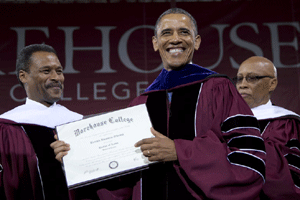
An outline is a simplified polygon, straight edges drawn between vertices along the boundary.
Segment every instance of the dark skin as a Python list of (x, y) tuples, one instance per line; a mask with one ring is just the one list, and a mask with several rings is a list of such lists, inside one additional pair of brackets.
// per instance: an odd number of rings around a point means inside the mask
[[(185, 15), (181, 14), (168, 14), (163, 17), (160, 22), (157, 31), (157, 36), (152, 38), (153, 47), (155, 51), (159, 51), (165, 69), (169, 71), (175, 69), (179, 68), (191, 62), (193, 56), (194, 50), (198, 50), (201, 42), (201, 39), (199, 35), (195, 35), (194, 31), (194, 27), (190, 18)], [(157, 131), (151, 128), (151, 132), (156, 137), (152, 138), (147, 138), (140, 141), (135, 144), (136, 147), (140, 147), (144, 155), (148, 157), (149, 161), (160, 161), (164, 162), (169, 161), (174, 161), (178, 160), (174, 141), (163, 135)]]
[(29, 72), (24, 71), (20, 69), (19, 77), (21, 81), (24, 85), (28, 98), (40, 103), (48, 107), (59, 100), (60, 100), (63, 91), (64, 85), (64, 80), (63, 69), (57, 57), (54, 53), (39, 51), (32, 54), (31, 58), (31, 62), (29, 68)]
[(70, 145), (64, 142), (65, 141), (58, 140), (58, 138), (56, 134), (54, 137), (56, 140), (56, 141), (50, 144), (51, 148), (55, 149), (54, 150), (54, 152), (56, 156), (55, 158), (59, 161), (62, 162), (62, 160), (63, 156), (67, 155), (69, 150), (70, 150)]
[[(168, 14), (163, 17), (160, 22), (157, 31), (157, 36), (153, 36), (152, 40), (154, 51), (159, 51), (164, 67), (168, 71), (179, 68), (191, 62), (193, 56), (194, 50), (198, 50), (201, 42), (201, 39), (199, 35), (195, 35), (193, 23), (188, 16), (181, 14)], [(158, 161), (165, 162), (178, 160), (174, 141), (165, 136), (152, 128), (150, 129), (151, 133), (156, 137), (142, 139), (135, 144), (135, 147), (139, 147), (143, 153), (144, 156), (148, 157), (149, 161)], [(62, 161), (62, 157), (70, 150), (70, 146), (62, 141), (57, 141), (51, 144), (51, 146), (54, 150), (57, 160)]]
[(250, 108), (254, 108), (261, 105), (266, 104), (270, 99), (272, 93), (275, 89), (277, 85), (278, 81), (274, 74), (275, 74), (273, 63), (267, 59), (263, 57), (257, 56), (253, 56), (244, 61), (241, 65), (236, 76), (245, 77), (248, 75), (259, 76), (270, 76), (259, 80), (253, 83), (248, 83), (245, 79), (240, 83), (236, 84), (237, 89), (249, 106)]
[(157, 131), (152, 128), (151, 129), (151, 133), (156, 137), (153, 138), (149, 138), (143, 139), (136, 143), (134, 147), (140, 147), (141, 151), (142, 151), (144, 156), (148, 157), (149, 161), (162, 161), (164, 162), (169, 161), (173, 161), (177, 160), (177, 155), (174, 141), (163, 135)]
[[(163, 135), (158, 132), (152, 128), (151, 129), (151, 133), (156, 137), (154, 138), (148, 138), (141, 140), (135, 144), (135, 147), (140, 147), (142, 152), (144, 156), (148, 157), (149, 162), (150, 161), (172, 161), (177, 160), (177, 156), (174, 141)], [(69, 150), (70, 150), (70, 145), (61, 140), (57, 140), (50, 145), (54, 150), (55, 156), (56, 154), (56, 159), (62, 162), (62, 160), (63, 156), (67, 155)], [(55, 139), (57, 139), (57, 135), (55, 135)]]

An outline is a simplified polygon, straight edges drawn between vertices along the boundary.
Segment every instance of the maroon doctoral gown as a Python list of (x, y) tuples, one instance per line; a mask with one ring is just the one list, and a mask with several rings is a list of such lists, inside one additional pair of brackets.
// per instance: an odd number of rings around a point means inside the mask
[(265, 148), (263, 140), (260, 135), (258, 123), (248, 106), (229, 79), (197, 65), (189, 64), (178, 70), (167, 71), (163, 69), (161, 73), (142, 95), (133, 100), (131, 106), (145, 103), (154, 129), (174, 140), (178, 160), (173, 162), (163, 162), (150, 165), (149, 169), (78, 189), (81, 194), (92, 193), (96, 192), (101, 200), (122, 200), (126, 199), (141, 200), (189, 200), (193, 199), (246, 200), (258, 200), (265, 178)]
[(27, 98), (26, 103), (0, 115), (0, 200), (44, 200), (67, 200), (69, 197), (69, 193), (61, 164), (55, 158), (54, 150), (49, 145), (55, 141), (54, 136), (54, 126), (81, 119), (82, 115), (71, 111), (64, 107), (55, 103), (52, 106), (48, 107)]
[(263, 187), (263, 192), (262, 199), (281, 200), (300, 200), (300, 141), (299, 137), (300, 127), (300, 116), (288, 110), (271, 104), (271, 100), (268, 103), (252, 109), (254, 115), (258, 118), (261, 130), (261, 133), (264, 140), (267, 154), (266, 163), (266, 182)]
[(260, 134), (257, 121), (246, 103), (239, 94), (234, 86), (228, 78), (218, 75), (214, 72), (193, 64), (189, 64), (178, 70), (167, 71), (163, 69), (161, 73), (142, 95), (133, 100), (131, 106), (146, 103), (150, 118), (154, 129), (174, 140), (178, 160), (173, 162), (166, 162), (150, 165), (149, 169), (140, 172), (140, 179), (136, 184), (133, 191), (133, 200), (158, 200), (162, 199), (175, 200), (182, 199), (186, 200), (190, 199), (251, 200), (259, 199), (259, 195), (265, 179), (265, 146)]
[(4, 119), (0, 119), (0, 163), (1, 167), (0, 178), (0, 199), (15, 200), (21, 199), (36, 200), (49, 199), (64, 200), (68, 199), (68, 190), (61, 165), (55, 158), (53, 150), (49, 145), (56, 140), (54, 140), (54, 129), (46, 127), (29, 124), (20, 124)]

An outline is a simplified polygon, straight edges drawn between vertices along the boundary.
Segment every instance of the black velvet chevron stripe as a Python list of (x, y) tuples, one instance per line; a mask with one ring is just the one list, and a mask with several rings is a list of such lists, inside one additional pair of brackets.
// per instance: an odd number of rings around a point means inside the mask
[(299, 170), (300, 168), (300, 157), (297, 156), (292, 154), (289, 154), (285, 155), (286, 160), (287, 158), (288, 164), (289, 164), (298, 168)]
[(298, 148), (300, 151), (300, 143), (297, 139), (293, 139), (289, 141), (288, 141), (286, 145), (287, 147), (292, 148)]
[(252, 149), (262, 151), (266, 152), (265, 151), (265, 147), (263, 139), (256, 137), (251, 136), (249, 135), (245, 135), (247, 136), (236, 137), (232, 139), (228, 142), (228, 146), (231, 147), (235, 147), (241, 149)]
[(252, 116), (242, 116), (239, 115), (235, 116), (225, 120), (221, 126), (222, 133), (223, 132), (227, 132), (232, 129), (236, 128), (240, 128), (245, 127), (245, 128), (249, 127), (253, 127), (259, 129), (259, 127), (258, 122), (256, 118)]
[(300, 188), (300, 178), (298, 174), (291, 170), (290, 171), (291, 175), (294, 183), (296, 186)]
[(234, 152), (229, 155), (228, 156), (229, 161), (232, 163), (240, 165), (251, 168), (252, 169), (259, 172), (263, 177), (265, 180), (265, 165), (263, 161), (258, 158), (245, 153), (239, 152)]

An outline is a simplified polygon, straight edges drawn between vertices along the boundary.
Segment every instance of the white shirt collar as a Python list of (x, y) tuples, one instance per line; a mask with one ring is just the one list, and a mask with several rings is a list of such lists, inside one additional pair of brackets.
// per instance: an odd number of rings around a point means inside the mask
[(267, 119), (272, 119), (281, 117), (289, 115), (293, 115), (299, 117), (300, 117), (299, 115), (291, 111), (281, 107), (272, 105), (272, 103), (270, 99), (266, 104), (261, 105), (251, 109), (254, 115), (258, 120)]
[(22, 105), (15, 108), (7, 112), (0, 115), (0, 118), (7, 119), (19, 123), (23, 123), (34, 124), (48, 127), (53, 128), (58, 125), (82, 119), (83, 115), (77, 113), (69, 110), (65, 107), (61, 105), (55, 103), (49, 107), (28, 98), (26, 98), (26, 102)]
[[(39, 102), (32, 100), (27, 97), (26, 98), (25, 104), (28, 105), (36, 105), (34, 106), (49, 108), (43, 104)], [(56, 102), (55, 102), (50, 106), (48, 107), (53, 107), (56, 106)]]

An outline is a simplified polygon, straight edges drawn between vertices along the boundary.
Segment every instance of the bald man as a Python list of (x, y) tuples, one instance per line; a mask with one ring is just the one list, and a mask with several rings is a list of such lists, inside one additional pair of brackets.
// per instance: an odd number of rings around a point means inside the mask
[(262, 194), (262, 199), (285, 200), (300, 199), (300, 145), (299, 141), (300, 121), (300, 116), (295, 113), (284, 108), (272, 105), (270, 98), (278, 83), (276, 69), (272, 62), (264, 57), (255, 56), (247, 59), (241, 64), (236, 77), (236, 86), (239, 92), (250, 107), (254, 115), (259, 121), (262, 136), (265, 142), (267, 155), (266, 164), (266, 180)]

